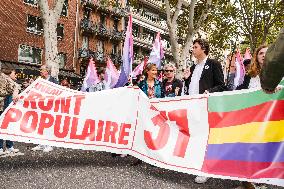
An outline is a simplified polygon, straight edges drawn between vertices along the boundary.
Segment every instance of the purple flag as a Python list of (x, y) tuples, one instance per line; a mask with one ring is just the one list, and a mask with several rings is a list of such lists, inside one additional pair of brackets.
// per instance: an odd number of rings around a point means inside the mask
[(124, 42), (123, 53), (123, 63), (121, 67), (121, 70), (119, 78), (117, 83), (115, 86), (115, 88), (122, 87), (128, 82), (128, 79), (131, 74), (132, 70), (133, 56), (133, 45), (132, 26), (132, 15), (130, 15), (129, 18), (128, 23), (125, 40)]

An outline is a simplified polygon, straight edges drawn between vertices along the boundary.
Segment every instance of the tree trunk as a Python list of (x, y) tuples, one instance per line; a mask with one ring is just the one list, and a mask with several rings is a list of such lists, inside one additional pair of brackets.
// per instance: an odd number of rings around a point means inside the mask
[(52, 14), (51, 14), (45, 22), (43, 23), (44, 27), (44, 31), (45, 53), (45, 59), (46, 65), (50, 67), (51, 69), (51, 76), (56, 77), (57, 79), (59, 72), (59, 61), (58, 56), (57, 37), (57, 22)]
[(54, 1), (54, 4), (53, 9), (50, 9), (47, 0), (39, 0), (38, 2), (40, 8), (44, 31), (45, 55), (45, 64), (51, 68), (51, 76), (57, 78), (58, 78), (59, 70), (59, 60), (58, 56), (57, 37), (57, 23), (61, 14), (63, 6), (65, 0), (58, 0)]

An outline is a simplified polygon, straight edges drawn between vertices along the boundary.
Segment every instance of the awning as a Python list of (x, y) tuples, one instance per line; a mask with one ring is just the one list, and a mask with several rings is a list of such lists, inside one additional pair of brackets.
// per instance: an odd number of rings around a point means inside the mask
[[(8, 68), (15, 69), (17, 74), (17, 78), (20, 80), (23, 80), (29, 78), (33, 78), (35, 79), (40, 76), (40, 69), (41, 65), (32, 64), (22, 63), (12, 62), (4, 61), (0, 61), (1, 63), (1, 68)], [(60, 69), (59, 75), (59, 79), (63, 79), (67, 78), (71, 83), (77, 84), (81, 83), (82, 79), (82, 77), (71, 70)]]

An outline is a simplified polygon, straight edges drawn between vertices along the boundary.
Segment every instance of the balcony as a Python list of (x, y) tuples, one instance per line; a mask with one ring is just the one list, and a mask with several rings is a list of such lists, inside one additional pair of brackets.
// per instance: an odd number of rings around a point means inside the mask
[(113, 40), (120, 41), (124, 39), (124, 32), (120, 32), (116, 30), (113, 30), (111, 33), (111, 39)]
[(161, 0), (141, 0), (142, 2), (146, 2), (146, 3), (151, 5), (157, 8), (161, 9), (163, 5), (163, 1)]
[(150, 49), (152, 48), (153, 40), (154, 40), (153, 37), (149, 36), (151, 35), (145, 34), (139, 34), (141, 35), (134, 36), (134, 44)]
[(109, 38), (110, 38), (111, 33), (110, 32), (108, 28), (107, 30), (107, 28), (104, 24), (100, 23), (98, 26), (97, 34), (102, 37)]
[(99, 10), (102, 12), (109, 13), (111, 12), (111, 8), (110, 10), (111, 6), (110, 1), (106, 0), (97, 0), (96, 5), (97, 3), (98, 9)]
[(98, 6), (96, 5), (98, 4), (94, 3), (94, 0), (81, 0), (81, 5), (86, 8), (93, 9), (94, 9)]
[(158, 28), (165, 31), (168, 31), (168, 27), (166, 23), (166, 20), (157, 19), (148, 15), (146, 15), (143, 11), (139, 11), (135, 9), (133, 9), (133, 18), (137, 18), (136, 19), (144, 22), (148, 24)]
[(82, 34), (87, 35), (87, 36), (94, 35), (96, 32), (96, 25), (91, 21), (85, 18), (81, 20), (81, 22), (80, 26)]
[(129, 14), (128, 13), (127, 9), (123, 8), (120, 7), (122, 6), (116, 6), (112, 8), (112, 12), (113, 16), (116, 16), (122, 18), (120, 17), (125, 17)]
[(78, 53), (78, 57), (81, 58), (85, 59), (93, 56), (94, 57), (95, 52), (87, 48), (80, 48)]

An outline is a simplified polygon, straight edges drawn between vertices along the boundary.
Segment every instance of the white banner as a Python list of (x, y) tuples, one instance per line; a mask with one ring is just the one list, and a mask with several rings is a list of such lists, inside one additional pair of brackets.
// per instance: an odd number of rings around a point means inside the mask
[(5, 110), (0, 119), (0, 138), (8, 140), (76, 149), (104, 151), (132, 155), (148, 163), (164, 168), (187, 173), (212, 177), (268, 183), (284, 186), (283, 179), (271, 178), (266, 178), (252, 179), (246, 178), (230, 177), (230, 173), (227, 175), (215, 175), (203, 170), (205, 156), (208, 143), (209, 130), (208, 117), (208, 96), (202, 95), (149, 100), (143, 92), (137, 88), (121, 88), (93, 93), (84, 93), (68, 89), (41, 79), (38, 79), (21, 94), (18, 102)]

